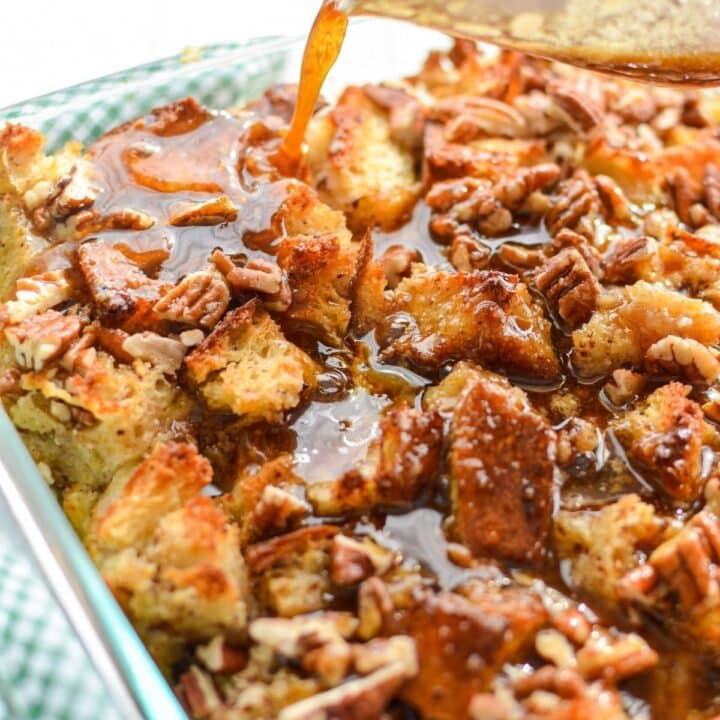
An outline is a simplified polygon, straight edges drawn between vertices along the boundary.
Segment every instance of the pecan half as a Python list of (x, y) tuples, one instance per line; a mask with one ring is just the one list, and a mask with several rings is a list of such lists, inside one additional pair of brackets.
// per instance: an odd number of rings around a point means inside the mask
[(237, 218), (238, 212), (237, 208), (225, 194), (204, 202), (196, 203), (183, 203), (168, 219), (169, 224), (175, 226), (209, 226), (232, 222)]
[(41, 314), (32, 316), (18, 325), (5, 328), (5, 334), (14, 350), (17, 363), (22, 367), (36, 371), (40, 371), (51, 361), (61, 356), (71, 345), (80, 334), (82, 323), (78, 317), (71, 315), (64, 315), (53, 310), (49, 310)]
[(349, 682), (286, 707), (278, 715), (278, 720), (316, 720), (320, 718), (333, 718), (337, 720), (355, 720), (359, 718), (371, 718), (380, 717), (384, 709), (407, 677), (407, 669), (403, 663), (397, 662), (382, 668), (366, 676)]
[(640, 278), (640, 266), (652, 257), (655, 243), (646, 237), (631, 237), (620, 239), (611, 245), (603, 261), (603, 279), (610, 283), (625, 284), (634, 282)]
[(600, 292), (600, 286), (581, 254), (577, 250), (568, 248), (562, 251), (548, 260), (537, 272), (535, 278), (538, 289), (543, 292), (556, 313), (567, 324), (574, 327), (587, 321), (595, 308)]
[(188, 348), (182, 342), (151, 332), (143, 332), (130, 335), (122, 342), (122, 350), (133, 358), (146, 361), (166, 373), (173, 374), (180, 368)]
[(393, 245), (385, 250), (380, 257), (379, 261), (383, 268), (387, 281), (387, 287), (390, 289), (395, 289), (403, 277), (407, 277), (410, 273), (412, 263), (421, 261), (420, 255), (418, 251), (402, 245)]
[(199, 271), (188, 275), (158, 301), (153, 308), (154, 312), (161, 318), (175, 322), (212, 329), (224, 314), (228, 307), (230, 299), (230, 294), (227, 284), (220, 274), (210, 271)]
[(647, 351), (645, 357), (645, 368), (650, 374), (674, 376), (684, 379), (694, 384), (711, 386), (720, 376), (720, 362), (717, 351), (693, 339), (670, 335), (653, 344)]
[(602, 205), (603, 214), (608, 221), (613, 222), (628, 222), (632, 220), (632, 210), (629, 201), (620, 187), (617, 182), (610, 177), (605, 175), (596, 175), (593, 179), (599, 197)]
[(394, 563), (394, 557), (392, 553), (367, 539), (361, 542), (347, 536), (339, 534), (333, 540), (331, 552), (331, 577), (334, 583), (341, 585), (350, 585), (358, 583), (375, 574), (381, 575), (388, 571)]
[(607, 681), (619, 681), (654, 667), (658, 661), (658, 655), (647, 643), (642, 637), (633, 633), (625, 634), (618, 637), (612, 637), (606, 633), (597, 632), (592, 634), (586, 643), (577, 653), (577, 667), (584, 678), (591, 680), (602, 678)]
[(491, 252), (489, 248), (478, 240), (466, 234), (455, 235), (451, 243), (448, 258), (453, 267), (460, 272), (469, 272), (484, 269), (489, 264)]
[(13, 324), (18, 324), (35, 314), (44, 312), (71, 298), (71, 286), (65, 271), (51, 271), (41, 274), (17, 279), (14, 300), (10, 300), (0, 306), (0, 326), (6, 323)]
[(684, 612), (691, 612), (699, 603), (716, 604), (720, 599), (720, 585), (718, 581), (718, 563), (720, 559), (720, 519), (712, 512), (706, 509), (693, 517), (680, 532), (656, 548), (646, 562), (626, 574), (618, 581), (617, 592), (622, 599), (650, 605), (670, 592)]
[(589, 176), (583, 171), (578, 171), (570, 178), (560, 183), (552, 206), (545, 217), (546, 226), (551, 235), (555, 236), (564, 228), (574, 230), (580, 234), (589, 237), (593, 236), (591, 222), (600, 209), (600, 202), (597, 191)]
[(287, 277), (281, 268), (275, 263), (262, 259), (249, 260), (244, 266), (238, 266), (224, 253), (218, 249), (213, 252), (212, 259), (215, 265), (224, 276), (231, 289), (239, 293), (257, 293), (264, 296), (264, 304), (266, 308), (273, 311), (282, 312), (288, 309), (292, 301), (292, 294)]
[(552, 99), (563, 114), (567, 117), (569, 124), (579, 130), (587, 133), (603, 124), (604, 120), (604, 114), (601, 108), (590, 98), (574, 87), (569, 86), (561, 82), (556, 81), (548, 84), (547, 93)]
[(498, 249), (498, 253), (502, 260), (512, 266), (523, 269), (530, 269), (540, 266), (546, 259), (545, 254), (539, 249), (535, 249), (525, 246), (512, 243), (505, 243)]
[(534, 192), (550, 187), (560, 178), (560, 168), (554, 163), (543, 163), (527, 168), (520, 168), (510, 175), (501, 179), (494, 188), (495, 197), (505, 206), (513, 210), (520, 209)]
[(553, 246), (557, 251), (567, 248), (574, 248), (582, 255), (593, 274), (599, 278), (603, 278), (603, 271), (601, 261), (601, 257), (598, 251), (590, 242), (586, 236), (567, 228), (563, 228), (557, 233), (553, 239)]
[(680, 220), (685, 223), (694, 226), (692, 211), (693, 206), (700, 202), (702, 197), (701, 191), (697, 184), (692, 178), (686, 168), (682, 167), (675, 167), (667, 176), (665, 180), (665, 184), (670, 196), (671, 203)]

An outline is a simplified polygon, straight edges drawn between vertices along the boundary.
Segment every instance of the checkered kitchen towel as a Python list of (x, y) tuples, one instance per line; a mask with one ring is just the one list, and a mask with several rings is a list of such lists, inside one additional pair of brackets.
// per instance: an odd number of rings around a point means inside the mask
[[(38, 98), (0, 111), (0, 128), (7, 122), (26, 124), (43, 132), (48, 139), (47, 146), (51, 152), (73, 138), (86, 144), (111, 127), (145, 113), (153, 107), (189, 95), (212, 108), (224, 108), (259, 96), (268, 84), (283, 80), (290, 53), (287, 44), (271, 39), (261, 39), (242, 44), (227, 44), (190, 52)], [(21, 554), (21, 544), (4, 537), (7, 524), (0, 511), (0, 720), (123, 720), (111, 707), (104, 688), (67, 621), (27, 558)]]
[(123, 720), (109, 705), (105, 690), (68, 622), (26, 558), (21, 556), (6, 543), (0, 546), (0, 720)]

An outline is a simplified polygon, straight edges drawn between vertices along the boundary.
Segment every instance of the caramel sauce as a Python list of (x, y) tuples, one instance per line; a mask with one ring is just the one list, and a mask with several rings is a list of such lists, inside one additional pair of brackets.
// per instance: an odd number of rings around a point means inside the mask
[(285, 169), (286, 174), (292, 174), (299, 162), (302, 154), (302, 145), (306, 130), (315, 109), (326, 76), (339, 55), (347, 27), (349, 16), (339, 8), (337, 0), (326, 0), (320, 9), (309, 35), (302, 63), (298, 94), (289, 131), (284, 140), (275, 159), (277, 166)]

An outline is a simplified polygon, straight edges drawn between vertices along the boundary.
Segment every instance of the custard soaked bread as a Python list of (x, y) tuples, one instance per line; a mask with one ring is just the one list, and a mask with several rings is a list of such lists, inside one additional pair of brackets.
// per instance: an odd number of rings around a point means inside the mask
[(432, 53), (416, 76), (397, 83), (347, 88), (335, 104), (318, 104), (305, 153), (292, 178), (277, 160), (295, 102), (295, 88), (278, 85), (249, 106), (215, 112), (186, 97), (112, 130), (84, 150), (73, 144), (49, 156), (38, 132), (11, 125), (0, 134), (0, 392), (5, 407), (110, 587), (193, 717), (205, 720), (419, 718), (430, 720), (708, 719), (717, 716), (720, 600), (720, 387), (720, 108), (714, 95), (637, 86), (510, 53), (491, 55), (463, 41), (447, 53)]

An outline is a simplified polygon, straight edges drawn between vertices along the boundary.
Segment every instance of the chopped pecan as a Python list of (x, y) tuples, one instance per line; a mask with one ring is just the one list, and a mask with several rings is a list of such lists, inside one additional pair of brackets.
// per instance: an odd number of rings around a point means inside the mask
[(510, 104), (487, 97), (475, 96), (456, 96), (439, 100), (430, 112), (430, 119), (446, 123), (445, 134), (449, 141), (464, 144), (484, 135), (514, 138), (527, 136), (527, 124), (524, 116)]
[(630, 222), (632, 219), (632, 212), (630, 204), (623, 191), (615, 180), (605, 175), (595, 175), (593, 179), (602, 206), (603, 214), (608, 222)]
[(169, 224), (175, 226), (209, 226), (232, 222), (237, 218), (238, 210), (227, 195), (221, 195), (212, 199), (197, 203), (184, 203), (176, 208), (168, 220)]
[(562, 229), (567, 228), (587, 237), (592, 237), (592, 219), (598, 212), (600, 208), (600, 200), (594, 184), (585, 171), (577, 171), (572, 177), (560, 183), (552, 206), (545, 217), (546, 226), (552, 236), (557, 235)]
[(647, 643), (642, 637), (633, 633), (613, 637), (607, 633), (595, 631), (577, 654), (577, 668), (584, 678), (591, 680), (602, 678), (607, 681), (618, 682), (628, 677), (638, 674), (655, 666), (658, 661), (658, 655)]
[(181, 366), (188, 348), (181, 342), (171, 338), (165, 337), (153, 332), (147, 331), (130, 335), (122, 342), (122, 351), (134, 358), (143, 360), (169, 374), (175, 373)]
[(362, 543), (347, 536), (339, 534), (334, 537), (331, 552), (331, 577), (334, 583), (341, 585), (350, 585), (358, 583), (375, 574), (381, 575), (388, 571), (394, 563), (394, 554), (366, 538)]
[(370, 577), (361, 584), (358, 594), (358, 615), (359, 623), (357, 631), (358, 637), (365, 640), (372, 638), (379, 634), (382, 628), (385, 619), (393, 610), (392, 599), (386, 586), (378, 577)]
[(286, 274), (276, 263), (261, 259), (250, 260), (243, 266), (238, 266), (224, 253), (218, 249), (213, 252), (212, 259), (218, 269), (224, 276), (233, 291), (240, 293), (257, 293), (264, 296), (264, 304), (269, 310), (282, 312), (288, 309), (292, 301), (292, 294)]
[(717, 351), (693, 339), (670, 335), (653, 344), (647, 351), (645, 355), (645, 369), (651, 374), (677, 377), (694, 384), (711, 386), (720, 376), (720, 362)]
[(573, 248), (567, 248), (546, 261), (537, 271), (535, 277), (537, 287), (546, 297), (552, 308), (563, 321), (573, 328), (587, 321), (595, 309), (600, 292), (600, 286), (581, 254)]
[(693, 517), (680, 532), (662, 544), (653, 551), (646, 562), (624, 575), (617, 583), (617, 592), (622, 599), (651, 605), (670, 593), (685, 613), (690, 613), (700, 605), (706, 608), (720, 601), (720, 585), (718, 581), (718, 563), (720, 559), (720, 519), (710, 510), (705, 509)]
[(15, 291), (15, 299), (8, 301), (0, 306), (0, 326), (6, 323), (13, 324), (18, 324), (35, 314), (44, 312), (67, 300), (71, 297), (71, 286), (65, 271), (59, 270), (17, 279)]
[(80, 161), (74, 165), (69, 174), (58, 181), (48, 202), (47, 209), (52, 219), (61, 221), (74, 214), (91, 207), (98, 195), (98, 188), (91, 182), (91, 173), (92, 165), (86, 161)]
[(397, 286), (402, 278), (409, 275), (412, 263), (420, 261), (420, 255), (418, 251), (401, 245), (393, 245), (385, 250), (380, 257), (379, 261), (383, 268), (387, 281), (387, 287), (392, 290)]
[(611, 380), (606, 383), (603, 387), (604, 392), (613, 404), (617, 406), (623, 406), (637, 399), (639, 395), (645, 387), (646, 383), (645, 377), (640, 374), (624, 368), (620, 368), (612, 372)]
[(229, 674), (238, 672), (246, 667), (248, 659), (247, 653), (241, 648), (230, 645), (224, 635), (217, 635), (210, 642), (205, 645), (199, 646), (196, 650), (196, 655), (206, 669), (213, 673), (224, 673)]
[(693, 179), (687, 169), (683, 167), (676, 167), (670, 171), (665, 180), (666, 187), (670, 195), (670, 199), (677, 215), (681, 221), (694, 226), (691, 210), (702, 198), (701, 191), (697, 184)]
[(574, 668), (577, 663), (575, 649), (567, 637), (556, 629), (549, 628), (539, 631), (535, 638), (535, 648), (540, 657), (560, 668)]
[(304, 501), (285, 490), (268, 484), (264, 489), (259, 501), (253, 510), (253, 520), (258, 536), (264, 536), (282, 531), (309, 513), (309, 507)]
[(682, 123), (690, 127), (700, 128), (704, 128), (711, 124), (711, 120), (704, 113), (701, 106), (701, 96), (697, 93), (688, 93), (683, 100), (681, 114), (681, 119)]
[(457, 234), (452, 240), (449, 252), (448, 258), (453, 267), (460, 272), (468, 272), (483, 269), (489, 264), (490, 258), (490, 249), (480, 241), (466, 234)]
[(96, 352), (94, 346), (97, 339), (97, 331), (95, 327), (89, 326), (83, 333), (68, 349), (63, 355), (60, 362), (61, 366), (69, 372), (81, 374), (90, 369), (94, 363), (96, 358)]
[(505, 243), (499, 248), (498, 253), (503, 261), (512, 266), (523, 269), (532, 269), (537, 267), (543, 263), (546, 259), (545, 254), (539, 249), (535, 249), (525, 246), (512, 243)]
[(201, 719), (208, 718), (217, 710), (222, 707), (222, 702), (218, 691), (211, 677), (197, 666), (194, 665), (180, 677), (180, 686), (182, 694), (194, 716)]
[(654, 251), (653, 241), (645, 237), (630, 237), (620, 239), (611, 245), (603, 261), (603, 279), (610, 283), (625, 284), (637, 281), (640, 277), (642, 264), (647, 262), (652, 256)]
[(412, 637), (404, 635), (394, 635), (388, 638), (379, 638), (363, 644), (353, 645), (355, 669), (361, 674), (365, 675), (378, 669), (394, 663), (401, 663), (405, 665), (408, 677), (414, 677), (418, 672), (418, 661), (415, 641)]
[(82, 324), (78, 316), (64, 315), (53, 310), (49, 310), (38, 315), (33, 315), (18, 325), (5, 328), (5, 334), (15, 353), (16, 361), (21, 367), (37, 371), (42, 370), (48, 363), (62, 355), (80, 335)]
[(556, 183), (560, 176), (560, 168), (554, 163), (542, 163), (531, 167), (518, 169), (512, 173), (500, 179), (494, 188), (495, 197), (505, 206), (512, 210), (518, 210), (522, 208), (533, 193), (540, 190), (546, 189)]
[(339, 532), (339, 528), (331, 525), (314, 525), (301, 528), (295, 531), (247, 547), (245, 551), (245, 557), (249, 567), (253, 572), (260, 573), (270, 567), (284, 557), (292, 553), (319, 543), (326, 543)]
[(546, 691), (567, 699), (580, 697), (585, 693), (586, 684), (580, 674), (576, 670), (553, 667), (548, 665), (528, 675), (522, 675), (513, 682), (513, 687), (517, 696), (521, 698), (527, 697), (539, 690)]
[(716, 164), (710, 163), (705, 168), (703, 184), (705, 205), (713, 217), (720, 220), (720, 169)]
[(553, 239), (553, 246), (557, 251), (567, 248), (574, 248), (582, 255), (593, 274), (599, 278), (603, 278), (603, 271), (601, 263), (601, 257), (597, 249), (591, 244), (586, 236), (567, 228), (563, 228), (557, 233)]
[(278, 715), (278, 720), (317, 720), (321, 718), (333, 718), (337, 720), (356, 720), (360, 718), (371, 718), (380, 717), (384, 709), (398, 689), (407, 678), (407, 668), (401, 663), (392, 663), (364, 677), (347, 682), (332, 689), (285, 707)]
[(568, 120), (570, 125), (584, 132), (589, 132), (603, 124), (604, 120), (604, 114), (601, 108), (589, 97), (581, 92), (578, 88), (569, 86), (557, 81), (553, 81), (546, 86), (548, 94)]
[(209, 271), (199, 271), (188, 275), (158, 301), (153, 308), (154, 312), (161, 318), (175, 322), (212, 329), (224, 314), (229, 304), (230, 298), (228, 287), (222, 276), (215, 272)]
[(426, 196), (426, 202), (434, 213), (430, 223), (430, 229), (440, 239), (448, 243), (456, 235), (462, 233), (464, 229), (476, 229), (490, 237), (506, 231), (512, 226), (512, 214), (495, 197), (491, 183), (488, 180), (466, 177), (466, 178), (446, 180), (435, 183)]

